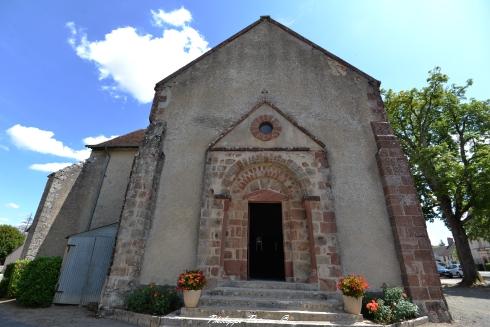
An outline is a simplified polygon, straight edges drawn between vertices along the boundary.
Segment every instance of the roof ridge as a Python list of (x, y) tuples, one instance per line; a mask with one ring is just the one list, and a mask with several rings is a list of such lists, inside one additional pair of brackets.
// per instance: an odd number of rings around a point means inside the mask
[(99, 148), (110, 147), (138, 147), (142, 139), (143, 139), (146, 128), (142, 128), (116, 137), (106, 141), (97, 144), (89, 145), (85, 145), (85, 147), (93, 149)]

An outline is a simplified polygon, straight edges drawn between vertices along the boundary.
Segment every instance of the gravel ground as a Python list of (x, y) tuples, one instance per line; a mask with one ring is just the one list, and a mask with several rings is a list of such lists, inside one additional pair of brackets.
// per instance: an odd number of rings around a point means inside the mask
[[(60, 327), (64, 326), (83, 327), (127, 327), (132, 325), (108, 319), (96, 319), (94, 313), (89, 311), (84, 308), (76, 306), (61, 306), (55, 305), (48, 308), (38, 309), (28, 309), (16, 306), (14, 302), (10, 300), (8, 301), (0, 301), (0, 326), (5, 327)], [(454, 324), (438, 324), (430, 323), (424, 326), (431, 327), (486, 327), (490, 326), (490, 285), (485, 287), (465, 288), (456, 286), (460, 279), (440, 279), (443, 285), (443, 289), (454, 320)]]

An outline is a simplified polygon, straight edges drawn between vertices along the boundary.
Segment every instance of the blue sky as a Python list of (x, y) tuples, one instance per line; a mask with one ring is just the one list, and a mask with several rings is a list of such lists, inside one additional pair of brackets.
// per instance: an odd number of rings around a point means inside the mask
[[(96, 143), (114, 135), (119, 135), (147, 126), (153, 84), (197, 56), (258, 19), (260, 15), (269, 15), (316, 43), (381, 81), (384, 88), (405, 89), (423, 85), (429, 69), (439, 65), (455, 84), (472, 77), (475, 83), (468, 95), (480, 99), (489, 98), (490, 72), (490, 2), (484, 1), (276, 1), (147, 1), (112, 0), (100, 1), (24, 0), (26, 1), (0, 1), (0, 223), (18, 224), (37, 208), (49, 171), (84, 158), (88, 152), (83, 150), (85, 143)], [(441, 223), (429, 224), (430, 238), (434, 244), (450, 235)]]

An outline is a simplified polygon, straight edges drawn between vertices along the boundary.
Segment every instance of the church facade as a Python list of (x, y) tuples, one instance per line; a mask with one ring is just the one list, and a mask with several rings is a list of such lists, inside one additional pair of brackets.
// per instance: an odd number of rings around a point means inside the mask
[(343, 274), (364, 274), (374, 292), (384, 285), (404, 286), (411, 298), (434, 320), (447, 320), (448, 315), (423, 217), (407, 162), (388, 122), (380, 95), (380, 82), (270, 18), (265, 16), (157, 84), (148, 127), (134, 157), (126, 189), (124, 193), (111, 266), (100, 298), (100, 308), (107, 310), (123, 305), (126, 293), (140, 284), (174, 284), (179, 272), (196, 268), (203, 270), (211, 288), (224, 280), (277, 280), (292, 283), (308, 283), (325, 292), (336, 292), (336, 283)]

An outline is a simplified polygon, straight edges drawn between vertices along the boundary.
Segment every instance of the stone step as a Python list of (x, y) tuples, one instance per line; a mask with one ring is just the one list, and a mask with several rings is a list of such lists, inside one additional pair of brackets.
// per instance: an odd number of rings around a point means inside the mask
[(366, 321), (360, 321), (352, 323), (351, 321), (345, 321), (339, 320), (334, 322), (318, 321), (295, 321), (281, 320), (261, 319), (239, 318), (230, 318), (208, 317), (204, 318), (194, 317), (185, 317), (168, 315), (161, 319), (160, 326), (168, 327), (173, 326), (191, 326), (195, 327), (224, 326), (245, 327), (249, 326), (262, 327), (272, 327), (289, 326), (302, 327), (321, 326), (344, 327), (381, 327), (383, 326)]
[(285, 289), (294, 290), (317, 291), (319, 290), (317, 284), (301, 283), (285, 282), (275, 281), (253, 280), (240, 281), (236, 280), (224, 280), (218, 282), (218, 287), (234, 287), (243, 288), (266, 289)]
[(324, 300), (310, 299), (306, 300), (302, 299), (263, 298), (231, 296), (203, 295), (199, 302), (201, 306), (230, 307), (248, 309), (252, 308), (255, 309), (274, 309), (297, 310), (328, 311), (339, 311), (343, 308), (341, 302), (337, 299), (330, 299)]
[(229, 296), (249, 297), (258, 298), (269, 298), (292, 299), (310, 299), (325, 300), (331, 298), (339, 298), (335, 293), (328, 293), (319, 291), (311, 290), (274, 289), (268, 288), (254, 288), (246, 287), (248, 288), (230, 287), (218, 287), (205, 292), (206, 295)]
[(339, 312), (321, 312), (311, 311), (289, 310), (268, 310), (258, 309), (254, 310), (237, 308), (227, 308), (207, 307), (201, 306), (196, 308), (181, 308), (180, 312), (180, 316), (193, 318), (196, 317), (216, 317), (239, 318), (249, 318), (253, 317), (257, 319), (280, 320), (286, 319), (289, 321), (328, 321), (330, 322), (341, 321), (354, 323), (363, 320), (362, 315), (356, 315)]

